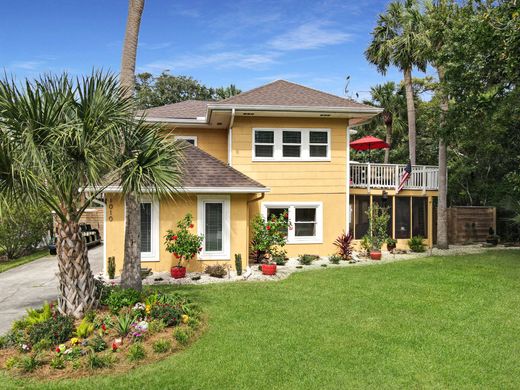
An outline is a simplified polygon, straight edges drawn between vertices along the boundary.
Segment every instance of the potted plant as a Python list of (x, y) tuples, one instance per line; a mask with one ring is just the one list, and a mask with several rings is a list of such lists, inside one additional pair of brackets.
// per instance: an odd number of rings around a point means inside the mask
[(397, 244), (397, 240), (390, 237), (389, 236), (386, 240), (386, 242), (387, 250), (392, 253), (395, 249)]
[(273, 260), (273, 254), (279, 253), (286, 243), (287, 235), (287, 231), (291, 228), (287, 212), (283, 212), (278, 216), (272, 215), (269, 220), (265, 220), (261, 215), (257, 215), (254, 219), (252, 228), (253, 232), (253, 237), (251, 243), (251, 252), (264, 253), (261, 266), (262, 273), (265, 275), (275, 275), (277, 270), (277, 264)]
[(188, 231), (194, 227), (192, 214), (188, 213), (185, 217), (177, 222), (177, 231), (168, 230), (165, 239), (166, 250), (174, 255), (173, 257), (177, 264), (171, 268), (171, 276), (176, 279), (184, 278), (186, 274), (186, 267), (182, 265), (184, 261), (187, 265), (190, 260), (194, 258), (202, 249), (203, 236), (194, 234)]
[(387, 227), (390, 217), (388, 212), (388, 208), (379, 206), (376, 202), (368, 209), (367, 214), (369, 218), (369, 233), (371, 245), (370, 256), (372, 260), (381, 260), (381, 248), (385, 241), (388, 237), (387, 232)]

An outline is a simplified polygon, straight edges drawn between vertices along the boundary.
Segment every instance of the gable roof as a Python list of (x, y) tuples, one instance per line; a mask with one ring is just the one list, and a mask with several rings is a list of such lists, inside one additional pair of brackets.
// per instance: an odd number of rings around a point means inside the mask
[(319, 107), (364, 108), (371, 107), (351, 100), (344, 98), (284, 80), (277, 80), (275, 81), (240, 94), (214, 103), (215, 105), (224, 104), (249, 105), (280, 106)]
[(207, 107), (209, 103), (215, 103), (212, 101), (190, 100), (180, 102), (151, 108), (141, 111), (146, 113), (147, 116), (152, 117), (167, 117), (183, 119), (195, 119), (199, 117), (205, 117), (207, 112)]

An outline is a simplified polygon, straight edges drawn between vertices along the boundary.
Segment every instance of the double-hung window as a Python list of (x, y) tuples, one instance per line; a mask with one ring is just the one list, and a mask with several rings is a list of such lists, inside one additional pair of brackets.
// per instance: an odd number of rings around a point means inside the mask
[(141, 261), (159, 261), (158, 245), (159, 235), (159, 211), (158, 202), (155, 200), (143, 200), (140, 204), (141, 226), (140, 224), (141, 242)]
[(264, 218), (268, 219), (281, 214), (287, 212), (291, 227), (287, 233), (287, 244), (308, 243), (322, 243), (323, 239), (323, 207), (322, 202), (266, 202), (262, 204), (262, 210)]
[(218, 260), (230, 258), (230, 200), (229, 196), (198, 196), (198, 218), (197, 222), (198, 228), (198, 234), (204, 235), (202, 251), (198, 257), (202, 260)]
[(255, 128), (253, 131), (253, 142), (252, 155), (253, 161), (330, 161), (330, 129), (298, 128)]

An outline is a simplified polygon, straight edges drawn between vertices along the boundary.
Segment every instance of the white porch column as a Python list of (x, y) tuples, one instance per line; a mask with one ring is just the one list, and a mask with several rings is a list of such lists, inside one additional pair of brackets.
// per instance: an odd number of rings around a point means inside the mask
[(350, 229), (350, 220), (351, 216), (350, 209), (351, 205), (350, 204), (350, 182), (351, 178), (350, 171), (350, 144), (351, 134), (356, 134), (358, 131), (354, 130), (347, 126), (346, 137), (347, 141), (346, 146), (346, 220), (345, 232), (348, 234)]

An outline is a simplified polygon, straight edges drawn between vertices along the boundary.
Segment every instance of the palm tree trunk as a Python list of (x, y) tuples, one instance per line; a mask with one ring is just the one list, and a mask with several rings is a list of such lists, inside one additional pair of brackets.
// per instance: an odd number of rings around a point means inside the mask
[(140, 227), (141, 223), (140, 204), (134, 194), (130, 193), (125, 196), (125, 220), (125, 247), (123, 271), (121, 277), (121, 286), (124, 288), (132, 288), (138, 290), (142, 290), (141, 269), (141, 236)]
[(412, 165), (416, 165), (416, 125), (415, 108), (413, 92), (412, 81), (412, 77), (411, 68), (404, 70), (404, 78), (406, 97), (407, 108), (408, 130), (409, 152), (409, 158)]
[[(387, 124), (386, 127), (386, 143), (389, 145), (391, 145), (392, 137), (392, 126), (391, 124)], [(387, 149), (385, 149), (384, 162), (386, 164), (388, 164), (389, 160), (389, 156), (390, 150), (389, 148)]]
[[(439, 189), (437, 215), (437, 247), (440, 249), (449, 249), (448, 230), (447, 201), (447, 146), (444, 137), (442, 133), (439, 142), (439, 155), (438, 159), (439, 167)], [(444, 92), (441, 92), (440, 115), (440, 122), (441, 129), (442, 131), (446, 124), (446, 113), (448, 109), (448, 98)], [(444, 71), (439, 66), (438, 71), (439, 81), (442, 83), (444, 79)], [(445, 134), (445, 131), (440, 132)]]
[(60, 222), (59, 220), (57, 228), (57, 252), (59, 272), (59, 284), (60, 296), (58, 300), (58, 308), (60, 312), (67, 315), (71, 315), (76, 318), (82, 318), (85, 313), (94, 307), (96, 301), (94, 279), (90, 267), (87, 248), (84, 240), (81, 235), (80, 230), (79, 223), (74, 221)]
[[(123, 272), (121, 281), (124, 288), (142, 289), (142, 284), (140, 274), (140, 259), (141, 253), (140, 236), (140, 206), (134, 194), (126, 194), (125, 199), (126, 206), (125, 217), (126, 221), (125, 226), (125, 248)], [(126, 93), (129, 97), (133, 95), (135, 84), (135, 67), (139, 32), (142, 14), (144, 7), (144, 0), (129, 0), (129, 6), (122, 57), (121, 70), (121, 85), (127, 89)]]
[(132, 95), (134, 90), (135, 82), (135, 67), (138, 42), (138, 38), (142, 14), (144, 7), (144, 0), (129, 0), (128, 14), (125, 35), (122, 57), (121, 70), (121, 85), (127, 89), (127, 94)]

